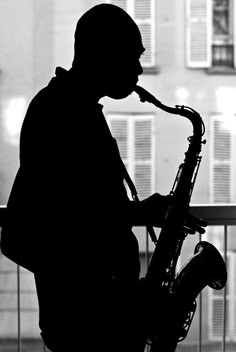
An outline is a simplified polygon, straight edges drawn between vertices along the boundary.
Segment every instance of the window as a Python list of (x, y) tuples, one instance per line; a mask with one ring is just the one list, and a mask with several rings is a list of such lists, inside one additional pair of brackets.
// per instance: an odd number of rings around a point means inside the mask
[(140, 200), (151, 195), (154, 191), (154, 142), (153, 127), (154, 115), (150, 114), (107, 114), (107, 118), (110, 129), (113, 136), (117, 141), (122, 159), (137, 189), (138, 195)]
[[(227, 265), (228, 279), (226, 289), (226, 339), (229, 341), (236, 341), (236, 322), (235, 318), (236, 306), (236, 293), (235, 278), (236, 260), (236, 256), (235, 252), (228, 252), (227, 257)], [(208, 317), (209, 321), (209, 339), (215, 341), (222, 341), (223, 323), (223, 318), (224, 290), (212, 290), (210, 287), (208, 290), (208, 295), (209, 303), (208, 307), (209, 311)]]
[(236, 118), (235, 115), (227, 116), (222, 114), (212, 115), (211, 124), (211, 130), (212, 134), (211, 143), (211, 164), (210, 187), (210, 201), (213, 203), (230, 203), (236, 201), (235, 192), (235, 160), (235, 156), (233, 155), (235, 152), (235, 137), (232, 128), (231, 128), (235, 122)]
[(144, 72), (151, 68), (155, 68), (156, 64), (155, 49), (155, 32), (154, 28), (155, 20), (155, 0), (107, 0), (107, 3), (111, 3), (120, 7), (126, 11), (134, 20), (139, 27), (141, 34), (142, 34), (143, 44), (146, 49), (144, 54), (141, 58), (141, 63), (143, 67)]
[(212, 66), (219, 66), (234, 67), (234, 55), (233, 34), (232, 11), (233, 9), (231, 0), (213, 0), (213, 33), (212, 50)]
[(236, 40), (234, 23), (236, 7), (234, 5), (233, 0), (186, 0), (186, 46), (187, 66), (193, 68), (211, 68), (221, 70), (233, 69), (236, 65), (236, 59), (235, 52), (236, 48), (235, 41)]

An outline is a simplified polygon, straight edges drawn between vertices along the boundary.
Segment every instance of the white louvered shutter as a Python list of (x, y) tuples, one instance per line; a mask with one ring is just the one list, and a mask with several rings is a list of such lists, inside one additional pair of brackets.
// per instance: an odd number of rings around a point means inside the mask
[(186, 63), (188, 67), (195, 68), (206, 68), (211, 66), (212, 55), (211, 51), (212, 37), (212, 0), (186, 0)]
[(145, 119), (141, 117), (134, 120), (134, 177), (136, 186), (140, 199), (150, 196), (153, 190), (153, 173), (152, 171), (154, 158), (153, 160), (152, 122), (152, 119)]
[(214, 203), (230, 203), (232, 198), (231, 194), (232, 174), (233, 170), (232, 169), (232, 148), (233, 144), (232, 135), (229, 129), (225, 125), (224, 119), (222, 115), (212, 116), (212, 151), (211, 184), (211, 201)]
[(148, 114), (146, 115), (108, 114), (107, 118), (110, 129), (113, 136), (117, 141), (120, 153), (127, 170), (137, 189), (140, 200), (151, 195), (154, 191), (154, 152), (153, 127), (153, 115)]
[(120, 7), (126, 11), (134, 20), (138, 26), (142, 35), (143, 45), (146, 49), (144, 54), (141, 58), (141, 63), (143, 67), (152, 67), (156, 65), (155, 54), (155, 28), (154, 30), (155, 22), (155, 0), (107, 0), (107, 3), (111, 3)]
[(139, 27), (140, 31), (142, 35), (143, 44), (146, 50), (144, 54), (141, 58), (141, 62), (144, 67), (151, 67), (155, 66), (155, 29), (154, 31), (155, 19), (154, 0), (134, 0), (134, 19)]
[[(236, 287), (235, 283), (236, 265), (236, 256), (234, 252), (227, 252), (227, 266), (228, 278), (226, 288), (226, 340), (236, 341), (236, 319), (235, 321), (236, 313)], [(209, 313), (208, 317), (209, 321), (209, 339), (212, 341), (221, 341), (223, 334), (224, 305), (224, 290), (213, 290), (210, 288), (208, 288), (209, 308)]]
[(232, 255), (234, 259), (231, 261), (233, 262), (231, 265), (231, 277), (228, 278), (228, 282), (230, 281), (231, 284), (230, 299), (232, 302), (232, 304), (230, 306), (231, 315), (230, 318), (232, 322), (232, 326), (230, 330), (231, 334), (231, 339), (234, 341), (236, 341), (236, 279), (235, 281), (236, 273), (236, 253), (234, 252), (233, 251)]
[(105, 2), (113, 4), (122, 8), (123, 10), (128, 11), (128, 4), (129, 0), (108, 0)]
[(234, 53), (234, 67), (236, 67), (236, 11), (235, 0), (233, 3), (233, 17), (232, 15), (233, 19), (233, 37)]
[(108, 121), (111, 132), (113, 136), (116, 140), (118, 145), (121, 157), (126, 167), (127, 167), (128, 163), (128, 121), (126, 116), (124, 115), (111, 115), (113, 116), (109, 116)]

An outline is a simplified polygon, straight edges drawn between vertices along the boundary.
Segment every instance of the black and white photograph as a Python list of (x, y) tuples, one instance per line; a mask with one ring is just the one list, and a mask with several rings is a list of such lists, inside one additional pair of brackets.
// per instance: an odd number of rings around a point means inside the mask
[(0, 352), (232, 352), (236, 350), (236, 1), (229, 0), (0, 0)]

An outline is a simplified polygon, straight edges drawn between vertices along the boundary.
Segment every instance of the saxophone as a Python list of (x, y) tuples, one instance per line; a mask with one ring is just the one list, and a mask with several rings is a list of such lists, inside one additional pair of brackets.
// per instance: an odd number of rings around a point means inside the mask
[(145, 279), (155, 302), (160, 301), (160, 306), (155, 309), (158, 311), (153, 313), (148, 324), (144, 345), (149, 344), (151, 352), (174, 352), (178, 343), (186, 337), (196, 309), (196, 299), (198, 295), (206, 285), (217, 290), (221, 289), (226, 285), (227, 277), (226, 265), (218, 250), (211, 244), (205, 241), (201, 241), (195, 246), (194, 254), (176, 275), (176, 266), (182, 247), (184, 241), (187, 236), (187, 231), (184, 226), (185, 220), (185, 216), (188, 211), (191, 197), (201, 160), (200, 154), (202, 146), (206, 141), (202, 139), (205, 132), (205, 127), (202, 119), (199, 113), (189, 107), (177, 105), (173, 108), (163, 104), (143, 88), (137, 85), (135, 91), (140, 97), (141, 102), (149, 102), (168, 113), (180, 115), (185, 117), (192, 123), (193, 129), (193, 135), (188, 138), (189, 145), (185, 155), (184, 162), (180, 165), (171, 191), (169, 196), (171, 200), (158, 240), (152, 227), (147, 228), (155, 247), (148, 269)]

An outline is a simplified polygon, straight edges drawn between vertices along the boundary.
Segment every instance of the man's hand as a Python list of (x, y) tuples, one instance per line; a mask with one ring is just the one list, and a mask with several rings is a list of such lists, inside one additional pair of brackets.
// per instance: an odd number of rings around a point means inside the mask
[[(149, 225), (157, 227), (162, 227), (164, 223), (168, 209), (173, 201), (173, 197), (169, 195), (165, 196), (155, 193), (154, 194), (140, 202), (140, 209), (142, 213), (142, 216), (146, 225)], [(204, 229), (207, 225), (206, 221), (203, 219), (193, 215), (188, 211), (184, 217), (183, 229), (186, 233), (190, 234), (194, 234), (197, 232), (201, 234), (205, 233), (205, 229)]]
[(207, 222), (203, 219), (195, 216), (189, 213), (187, 213), (185, 218), (184, 229), (189, 234), (194, 234), (197, 232), (201, 234), (204, 234), (205, 232), (204, 226), (205, 228), (207, 226)]

